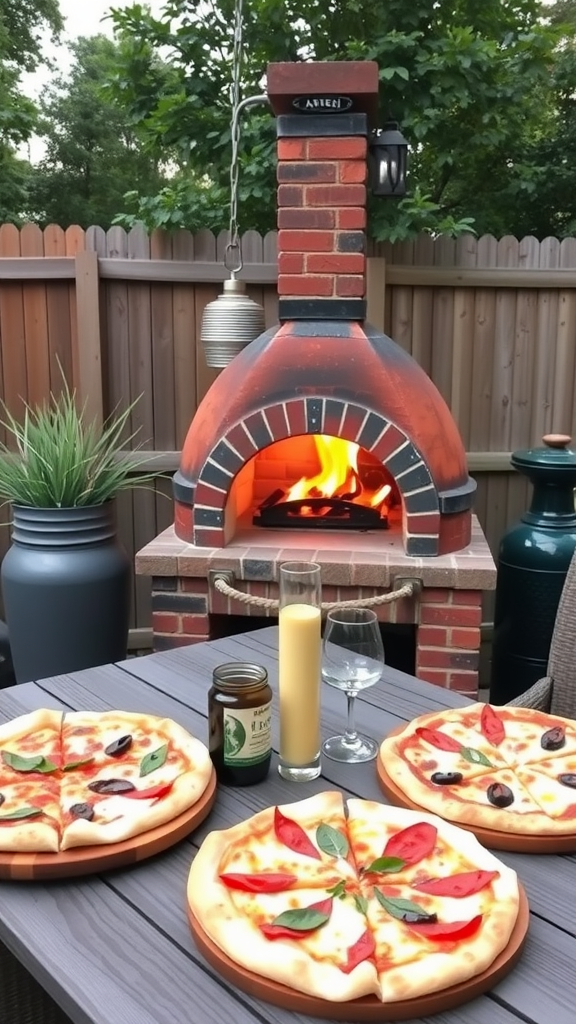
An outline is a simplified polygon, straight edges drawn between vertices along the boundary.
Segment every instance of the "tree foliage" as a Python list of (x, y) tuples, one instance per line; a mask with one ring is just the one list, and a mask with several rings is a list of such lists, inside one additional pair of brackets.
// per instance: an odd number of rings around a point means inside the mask
[(53, 222), (66, 226), (73, 223), (86, 227), (92, 224), (108, 227), (122, 206), (124, 194), (133, 188), (143, 195), (160, 189), (164, 180), (158, 168), (158, 161), (150, 152), (143, 152), (129, 116), (107, 95), (106, 84), (117, 65), (119, 48), (110, 38), (100, 35), (76, 40), (71, 47), (74, 62), (67, 77), (57, 76), (41, 103), (42, 121), (40, 129), (46, 144), (46, 155), (34, 172), (30, 188), (30, 206), (41, 223)]
[[(555, 51), (562, 33), (573, 31), (542, 17), (548, 10), (537, 0), (389, 0), (378, 4), (371, 0), (254, 0), (244, 5), (243, 96), (261, 93), (268, 61), (374, 59), (380, 67), (380, 119), (395, 116), (411, 143), (410, 196), (401, 202), (379, 202), (372, 205), (370, 223), (374, 237), (403, 238), (424, 229), (456, 233), (468, 227), (471, 216), (479, 230), (510, 231), (534, 219), (527, 212), (541, 186), (542, 168), (533, 162), (543, 160), (555, 134), (568, 131), (570, 97), (565, 89), (569, 63)], [(149, 225), (225, 228), (229, 201), (231, 44), (234, 0), (167, 0), (160, 18), (139, 3), (112, 13), (122, 52), (111, 88), (139, 129), (149, 152), (171, 160), (176, 173), (162, 191), (145, 196), (133, 194), (125, 223), (141, 218)], [(239, 209), (241, 227), (267, 230), (275, 225), (274, 122), (262, 106), (242, 118)], [(550, 210), (546, 226), (540, 216), (539, 231), (567, 221)]]
[(33, 71), (44, 59), (42, 51), (42, 36), (47, 31), (57, 37), (63, 26), (58, 0), (1, 0), (0, 7), (0, 221), (19, 220), (26, 208), (30, 168), (27, 162), (17, 158), (16, 148), (29, 139), (37, 123), (37, 110), (35, 104), (21, 93), (21, 76), (24, 71)]

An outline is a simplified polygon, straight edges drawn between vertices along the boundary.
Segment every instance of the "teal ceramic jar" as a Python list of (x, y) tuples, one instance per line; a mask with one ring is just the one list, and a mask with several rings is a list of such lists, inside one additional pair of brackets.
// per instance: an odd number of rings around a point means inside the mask
[(551, 434), (543, 437), (544, 447), (514, 452), (511, 459), (513, 467), (529, 478), (533, 486), (532, 500), (529, 508), (503, 538), (499, 548), (490, 697), (492, 703), (501, 704), (521, 694), (546, 673), (549, 652), (558, 604), (569, 565), (576, 546), (576, 518), (574, 492), (576, 485), (576, 452), (569, 447), (571, 437)]

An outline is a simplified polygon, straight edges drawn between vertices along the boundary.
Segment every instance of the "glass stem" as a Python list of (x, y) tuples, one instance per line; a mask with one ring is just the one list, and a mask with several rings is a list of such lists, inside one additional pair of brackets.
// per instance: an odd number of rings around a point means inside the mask
[(355, 702), (356, 694), (352, 693), (347, 693), (347, 722), (344, 739), (346, 744), (352, 746), (356, 745), (358, 740), (358, 735), (356, 730), (354, 718), (355, 716)]

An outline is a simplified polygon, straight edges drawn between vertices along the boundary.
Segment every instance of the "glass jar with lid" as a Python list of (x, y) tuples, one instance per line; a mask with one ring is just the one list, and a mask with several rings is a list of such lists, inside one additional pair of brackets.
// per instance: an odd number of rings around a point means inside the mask
[(212, 686), (208, 695), (209, 727), (209, 750), (219, 781), (229, 785), (242, 786), (251, 785), (262, 781), (268, 774), (271, 757), (271, 713), (272, 693), (266, 669), (256, 664), (230, 662), (218, 666), (214, 669)]

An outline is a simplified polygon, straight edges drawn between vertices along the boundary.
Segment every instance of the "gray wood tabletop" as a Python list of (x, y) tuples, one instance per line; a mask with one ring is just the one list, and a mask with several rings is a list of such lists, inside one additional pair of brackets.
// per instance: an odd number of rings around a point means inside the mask
[[(170, 850), (132, 868), (56, 883), (0, 883), (0, 938), (75, 1024), (300, 1024), (314, 1020), (253, 999), (219, 977), (198, 952), (187, 924), (185, 893), (187, 874), (196, 850), (209, 831), (230, 826), (266, 806), (289, 802), (335, 786), (347, 794), (383, 800), (373, 764), (346, 766), (325, 759), (321, 778), (306, 784), (289, 783), (277, 776), (275, 755), (268, 780), (248, 788), (219, 787), (216, 803), (206, 821), (189, 837)], [(277, 682), (277, 628), (269, 628), (6, 689), (0, 692), (0, 721), (39, 707), (94, 710), (114, 708), (168, 715), (207, 743), (207, 695), (214, 666), (225, 661), (254, 661), (267, 667), (273, 688)], [(492, 992), (456, 1009), (420, 1021), (427, 1024), (576, 1024), (576, 856), (497, 854), (517, 870), (530, 900), (531, 920), (526, 947), (517, 966)], [(466, 699), (387, 667), (382, 680), (357, 699), (357, 727), (379, 739), (400, 723), (426, 711), (466, 704)], [(323, 734), (341, 730), (345, 721), (345, 696), (324, 686), (322, 710)], [(274, 714), (275, 751), (278, 723)]]

